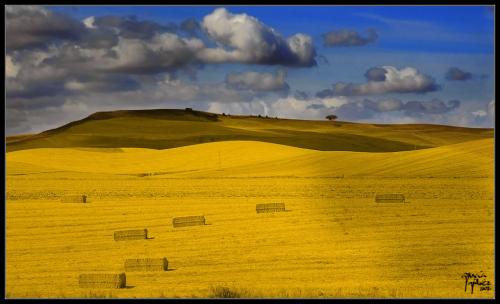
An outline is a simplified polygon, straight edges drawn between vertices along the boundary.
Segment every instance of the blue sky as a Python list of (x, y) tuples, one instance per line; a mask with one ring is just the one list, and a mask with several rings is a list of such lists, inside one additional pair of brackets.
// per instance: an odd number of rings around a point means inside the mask
[[(264, 23), (278, 30), (286, 36), (299, 32), (307, 33), (317, 39), (325, 32), (336, 28), (365, 29), (371, 27), (377, 28), (382, 36), (377, 45), (383, 49), (409, 52), (478, 53), (493, 53), (494, 21), (491, 9), (487, 6), (224, 6), (234, 13), (244, 13), (256, 17)], [(180, 22), (191, 17), (200, 20), (220, 6), (50, 6), (55, 11), (60, 11), (81, 19), (91, 16), (118, 15), (124, 16), (133, 15), (146, 20), (152, 20), (159, 23)], [(428, 30), (435, 30), (431, 34)]]
[[(346, 120), (378, 122), (438, 123), (479, 127), (494, 126), (494, 17), (492, 7), (482, 6), (226, 6), (220, 15), (228, 25), (241, 20), (247, 24), (229, 33), (215, 21), (210, 25), (204, 18), (214, 14), (220, 6), (48, 6), (34, 9), (17, 9), (7, 16), (7, 46), (12, 39), (12, 47), (7, 49), (7, 59), (12, 65), (11, 87), (17, 88), (7, 98), (7, 114), (11, 108), (11, 133), (36, 131), (87, 115), (92, 111), (124, 108), (159, 107), (170, 108), (188, 105), (204, 110), (250, 114), (261, 112), (293, 118), (321, 119), (327, 113), (344, 113)], [(119, 58), (119, 63), (126, 62), (127, 66), (118, 67), (116, 63), (110, 63), (110, 71), (100, 74), (93, 71), (72, 74), (68, 66), (68, 46), (76, 44), (83, 55), (99, 51), (86, 46), (100, 35), (107, 35), (109, 48), (118, 50), (118, 40), (124, 47), (141, 43), (143, 49), (157, 50), (153, 45), (154, 37), (137, 31), (145, 29), (137, 25), (144, 20), (157, 25), (179, 24), (193, 17), (201, 30), (192, 38), (178, 30), (171, 32), (177, 38), (190, 43), (203, 42), (203, 48), (224, 52), (224, 59), (220, 60), (197, 49), (196, 57), (186, 59), (161, 69), (145, 72), (136, 66), (130, 71), (130, 58)], [(156, 101), (149, 104), (135, 99), (146, 96), (143, 92), (127, 93), (127, 103), (112, 99), (117, 90), (107, 92), (103, 85), (96, 85), (94, 79), (114, 84), (126, 78), (141, 90), (156, 91)], [(306, 35), (310, 40), (316, 56), (301, 57), (308, 49), (307, 42), (301, 41), (300, 51), (296, 51), (289, 45), (275, 54), (264, 54), (255, 51), (256, 46), (271, 45), (276, 39), (286, 44), (286, 39), (298, 34)], [(35, 65), (59, 71), (66, 76), (46, 84), (26, 76)], [(47, 25), (54, 36), (37, 37), (21, 20), (31, 14), (38, 14), (39, 26)], [(48, 103), (42, 112), (45, 96), (35, 94), (58, 87), (71, 89), (54, 104)], [(365, 76), (369, 68), (386, 67), (384, 84)], [(124, 19), (135, 16), (127, 29), (123, 23), (110, 25), (109, 15)], [(188, 91), (188, 87), (201, 94), (191, 97), (173, 94), (171, 90)], [(75, 26), (75, 31), (63, 34), (57, 30), (58, 23)], [(238, 43), (251, 49), (238, 49), (238, 58), (228, 54)], [(399, 107), (385, 108), (385, 99), (397, 99)], [(411, 101), (419, 102), (420, 112), (414, 112), (414, 107), (404, 105)], [(35, 63), (29, 61), (38, 56), (53, 59)], [(452, 77), (445, 77), (452, 67), (460, 72)], [(172, 61), (168, 55), (155, 53), (161, 60)], [(333, 88), (338, 83), (349, 84), (347, 89)], [(459, 100), (459, 106), (447, 105), (449, 100)], [(110, 60), (104, 59), (97, 67), (106, 66)], [(107, 101), (100, 104), (92, 101), (92, 97)], [(228, 101), (217, 100), (217, 96), (228, 96)], [(292, 59), (278, 57), (292, 52)], [(151, 70), (151, 62), (144, 61), (144, 66)], [(308, 94), (298, 99), (297, 91)], [(93, 35), (77, 34), (83, 30)], [(370, 38), (370, 30), (375, 32), (375, 38)], [(160, 37), (162, 29), (153, 33)], [(271, 28), (277, 36), (267, 33)], [(133, 53), (140, 59), (142, 54)], [(76, 88), (85, 88), (85, 93)]]

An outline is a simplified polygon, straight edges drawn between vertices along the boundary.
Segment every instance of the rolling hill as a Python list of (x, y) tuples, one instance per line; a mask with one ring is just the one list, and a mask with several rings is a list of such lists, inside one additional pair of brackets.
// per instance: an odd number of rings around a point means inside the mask
[(60, 148), (83, 147), (106, 148), (136, 148), (165, 149), (212, 142), (227, 141), (257, 141), (323, 151), (393, 152), (422, 149), (493, 137), (493, 129), (482, 129), (420, 124), (394, 125), (380, 124), (365, 124), (335, 121), (296, 120), (246, 116), (221, 115), (198, 111), (174, 109), (158, 109), (154, 110), (127, 110), (95, 113), (85, 118), (39, 134), (7, 137), (7, 152), (37, 148)]
[[(230, 116), (182, 110), (104, 112), (36, 135), (8, 138), (6, 161), (6, 298), (213, 298), (213, 288), (225, 288), (247, 298), (417, 298), (493, 297), (495, 291), (464, 292), (462, 273), (466, 271), (483, 271), (494, 284), (494, 130), (428, 125), (379, 125)], [(123, 272), (125, 259), (167, 257), (170, 271), (155, 272), (127, 272), (127, 289), (80, 289), (77, 279), (81, 273)], [(113, 231), (146, 228), (152, 237), (146, 240), (114, 242)], [(179, 228), (172, 227), (172, 218), (191, 215), (206, 215), (207, 225)], [(405, 194), (405, 204), (379, 204), (374, 201), (374, 194)], [(256, 214), (257, 203), (286, 203), (286, 212)], [(62, 203), (61, 198), (67, 194), (88, 196), (85, 204)]]
[(484, 139), (415, 151), (371, 153), (344, 151), (318, 151), (268, 143), (249, 141), (231, 141), (201, 144), (164, 150), (138, 148), (106, 149), (81, 148), (75, 149), (43, 148), (12, 152), (7, 154), (7, 175), (17, 174), (21, 175), (46, 172), (81, 172), (140, 176), (196, 178), (203, 177), (276, 177), (280, 176), (307, 177), (363, 177), (367, 176), (388, 177), (493, 177), (494, 139)]

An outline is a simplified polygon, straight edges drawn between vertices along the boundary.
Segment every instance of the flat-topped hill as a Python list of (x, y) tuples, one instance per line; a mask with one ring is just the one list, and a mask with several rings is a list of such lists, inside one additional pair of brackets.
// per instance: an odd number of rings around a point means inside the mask
[(486, 138), (493, 138), (493, 129), (468, 128), (438, 125), (414, 124), (368, 124), (337, 121), (300, 120), (245, 116), (223, 115), (186, 109), (156, 109), (152, 110), (125, 110), (95, 113), (83, 119), (69, 123), (58, 128), (29, 136), (7, 137), (7, 152), (35, 148), (62, 148), (81, 147), (120, 148), (124, 147), (137, 148), (164, 149), (211, 142), (240, 140), (265, 142), (324, 151), (392, 152), (422, 149)]

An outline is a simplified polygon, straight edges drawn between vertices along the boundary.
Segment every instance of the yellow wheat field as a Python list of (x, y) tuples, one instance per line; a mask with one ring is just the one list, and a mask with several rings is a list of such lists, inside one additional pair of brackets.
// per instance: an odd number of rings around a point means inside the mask
[[(390, 153), (324, 152), (258, 142), (221, 142), (164, 150), (134, 149), (33, 149), (7, 153), (6, 212), (6, 290), (8, 298), (115, 297), (119, 298), (202, 297), (217, 297), (216, 288), (225, 287), (237, 296), (246, 297), (413, 298), (417, 297), (494, 298), (494, 227), (493, 138), (422, 150)], [(127, 289), (83, 289), (78, 286), (78, 274), (96, 272), (123, 273), (125, 259), (167, 257), (169, 272), (127, 272)], [(492, 290), (464, 290), (463, 272), (481, 272), (491, 281)], [(148, 228), (149, 239), (117, 242), (113, 240), (113, 231)], [(172, 228), (172, 217), (205, 215), (207, 225), (178, 228)], [(406, 199), (406, 204), (376, 204), (373, 199), (376, 193), (403, 193)], [(255, 205), (262, 203), (285, 203), (287, 212), (256, 214)], [(87, 195), (88, 203), (61, 203), (60, 196), (74, 194)]]

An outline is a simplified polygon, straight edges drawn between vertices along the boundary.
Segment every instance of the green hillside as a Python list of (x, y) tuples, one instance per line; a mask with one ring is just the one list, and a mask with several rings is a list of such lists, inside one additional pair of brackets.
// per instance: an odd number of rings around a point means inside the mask
[(328, 151), (389, 152), (428, 148), (486, 138), (493, 138), (493, 129), (466, 128), (437, 125), (411, 124), (401, 125), (363, 124), (344, 122), (281, 119), (250, 116), (227, 116), (198, 111), (174, 109), (161, 109), (159, 110), (129, 110), (95, 113), (86, 118), (34, 135), (7, 138), (7, 152), (35, 148), (80, 147), (101, 147), (108, 148), (127, 147), (163, 149), (210, 142), (234, 140), (243, 140), (267, 142), (317, 150)]

